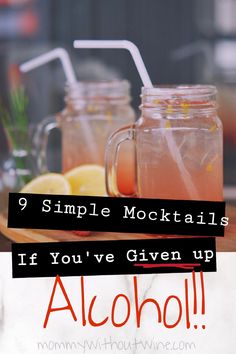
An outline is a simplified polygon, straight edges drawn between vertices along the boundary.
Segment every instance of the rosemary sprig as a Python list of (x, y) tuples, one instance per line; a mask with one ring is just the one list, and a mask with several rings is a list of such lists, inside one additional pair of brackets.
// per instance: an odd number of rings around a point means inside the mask
[(10, 123), (11, 121), (9, 112), (6, 110), (2, 104), (0, 104), (0, 116), (2, 119), (3, 125), (5, 129), (9, 129), (11, 123)]
[(27, 132), (28, 128), (28, 123), (29, 125), (28, 118), (26, 112), (28, 104), (28, 98), (26, 95), (23, 87), (19, 87), (17, 90), (13, 90), (10, 95), (10, 105), (12, 121), (17, 124), (19, 130), (23, 132)]
[[(8, 137), (9, 142), (14, 153), (12, 154), (15, 161), (16, 168), (18, 171), (23, 170), (27, 170), (29, 166), (26, 166), (26, 159), (22, 157), (18, 156), (14, 152), (17, 152), (17, 150), (25, 150), (28, 155), (30, 147), (28, 131), (29, 129), (29, 122), (27, 114), (27, 109), (29, 101), (27, 96), (26, 96), (24, 88), (20, 86), (10, 92), (9, 102), (10, 104), (10, 108), (8, 111), (0, 102), (0, 116), (2, 120), (4, 128)], [(18, 175), (21, 184), (25, 184), (28, 180), (28, 176), (20, 175)]]

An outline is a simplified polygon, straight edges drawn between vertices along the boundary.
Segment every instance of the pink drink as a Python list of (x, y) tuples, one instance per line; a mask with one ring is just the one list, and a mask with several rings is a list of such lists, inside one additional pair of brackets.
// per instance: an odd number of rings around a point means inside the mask
[[(63, 132), (62, 139), (62, 168), (64, 173), (75, 167), (76, 167), (86, 164), (98, 164), (104, 166), (105, 148), (108, 139), (112, 132), (121, 126), (127, 123), (127, 119), (113, 119), (112, 124), (103, 116), (99, 117), (96, 119), (91, 119), (87, 116), (75, 119), (73, 121), (59, 116), (58, 118), (60, 126)], [(132, 147), (128, 145), (123, 147), (120, 154), (117, 180), (120, 190), (124, 195), (134, 194), (134, 174), (134, 153)], [(81, 128), (81, 119), (88, 119), (88, 121), (96, 143), (96, 155), (89, 150), (85, 137)]]
[[(66, 105), (64, 110), (51, 119), (47, 118), (40, 128), (40, 133), (43, 137), (40, 139), (41, 149), (39, 158), (40, 164), (40, 172), (47, 172), (47, 142), (51, 129), (58, 128), (61, 130), (62, 144), (62, 149), (61, 153), (62, 159), (62, 172), (64, 173), (76, 167), (86, 164), (97, 164), (103, 166), (105, 165), (105, 149), (108, 138), (115, 131), (124, 125), (133, 123), (135, 119), (135, 114), (130, 104), (130, 87), (129, 82), (125, 81), (95, 82), (77, 82), (66, 87), (66, 95), (65, 99)], [(124, 193), (130, 193), (134, 173), (133, 171), (132, 156), (127, 160), (127, 151), (124, 151), (121, 155), (122, 162), (119, 168), (119, 182)]]
[[(185, 167), (195, 187), (198, 195), (196, 199), (203, 200), (212, 200), (219, 201), (223, 199), (222, 187), (223, 183), (221, 130), (220, 128), (215, 131), (197, 129), (182, 130), (173, 128), (172, 135), (176, 141)], [(137, 159), (141, 162), (137, 166), (137, 178), (139, 182), (137, 187), (139, 196), (146, 198), (181, 199), (186, 200), (191, 199), (177, 165), (173, 159), (168, 149), (167, 144), (160, 130), (156, 130), (151, 138), (149, 132), (137, 134), (142, 148), (137, 151), (138, 155)], [(152, 139), (156, 141), (155, 148), (151, 147), (152, 143)]]
[(124, 141), (133, 141), (135, 145), (136, 157), (135, 162), (136, 168), (136, 196), (143, 198), (148, 198), (194, 200), (211, 200), (220, 201), (223, 197), (223, 179), (222, 124), (216, 113), (217, 106), (215, 101), (216, 89), (212, 86), (197, 86), (157, 87), (142, 89), (142, 115), (136, 123), (132, 126), (122, 128), (115, 132), (110, 139), (107, 148), (107, 165), (106, 176), (108, 193), (113, 196), (121, 196), (114, 174), (119, 148)]

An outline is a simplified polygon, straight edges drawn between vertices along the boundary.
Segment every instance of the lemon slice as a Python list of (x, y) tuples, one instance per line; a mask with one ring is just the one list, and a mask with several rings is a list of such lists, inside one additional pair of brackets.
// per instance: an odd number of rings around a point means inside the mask
[(71, 194), (71, 189), (70, 185), (68, 181), (63, 175), (55, 173), (50, 173), (42, 175), (41, 175), (35, 178), (27, 184), (26, 184), (21, 191), (23, 193), (48, 194), (59, 194), (66, 195)]
[(102, 166), (95, 164), (86, 164), (75, 168), (69, 171), (64, 175), (70, 184), (72, 190), (72, 194), (76, 195), (93, 196), (106, 196), (105, 177), (105, 170)]

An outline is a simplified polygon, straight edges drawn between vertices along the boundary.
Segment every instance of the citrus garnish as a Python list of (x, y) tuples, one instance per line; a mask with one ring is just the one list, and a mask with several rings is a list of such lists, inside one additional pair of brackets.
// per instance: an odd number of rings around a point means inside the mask
[(181, 106), (183, 110), (184, 114), (184, 115), (188, 115), (189, 111), (189, 106), (191, 105), (187, 102), (183, 102), (182, 104), (181, 102)]
[(35, 178), (27, 184), (26, 184), (21, 191), (23, 193), (48, 194), (58, 194), (67, 195), (71, 194), (71, 189), (70, 185), (68, 181), (63, 175), (55, 173), (46, 173), (48, 174), (41, 175)]
[(206, 167), (206, 171), (208, 172), (212, 172), (213, 171), (213, 167), (211, 163), (209, 163)]
[(105, 177), (105, 170), (102, 166), (95, 164), (86, 164), (75, 168), (69, 171), (64, 175), (70, 184), (72, 192), (72, 194), (76, 195), (95, 196), (106, 196)]
[(211, 131), (212, 133), (216, 131), (217, 130), (217, 126), (218, 125), (214, 124), (210, 127), (209, 131), (210, 129), (210, 133)]
[(167, 120), (165, 126), (165, 128), (169, 129), (170, 127), (171, 129), (171, 124), (169, 120)]
[(167, 114), (172, 114), (174, 112), (173, 107), (172, 105), (168, 105), (166, 111)]

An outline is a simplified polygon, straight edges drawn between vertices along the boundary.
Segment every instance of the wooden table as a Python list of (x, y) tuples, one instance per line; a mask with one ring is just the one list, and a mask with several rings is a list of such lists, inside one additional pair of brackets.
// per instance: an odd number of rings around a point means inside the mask
[[(11, 242), (48, 242), (71, 241), (82, 241), (105, 240), (114, 240), (137, 239), (146, 239), (163, 237), (163, 236), (143, 234), (125, 233), (115, 233), (103, 232), (93, 233), (89, 236), (79, 236), (70, 231), (52, 230), (9, 229), (6, 225), (6, 218), (0, 214), (0, 251), (11, 251)], [(216, 241), (217, 251), (236, 252), (236, 205), (227, 204), (227, 215), (230, 221), (229, 226), (225, 230), (225, 237), (217, 237)]]

